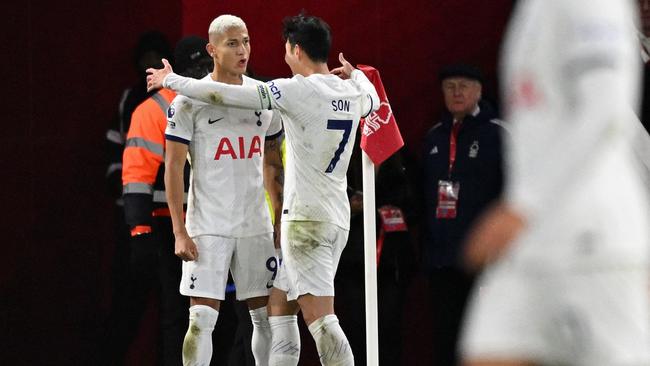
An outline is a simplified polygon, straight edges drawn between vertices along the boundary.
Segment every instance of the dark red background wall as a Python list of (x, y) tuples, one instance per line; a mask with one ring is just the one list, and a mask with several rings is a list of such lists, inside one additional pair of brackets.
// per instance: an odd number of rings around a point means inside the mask
[(342, 50), (351, 62), (375, 65), (381, 72), (386, 89), (409, 150), (417, 152), (420, 139), (441, 111), (441, 96), (435, 73), (442, 64), (461, 59), (479, 65), (487, 75), (487, 95), (494, 95), (497, 53), (502, 31), (513, 1), (509, 0), (478, 1), (474, 0), (360, 1), (303, 1), (129, 0), (51, 2), (28, 0), (10, 4), (0, 27), (3, 71), (3, 141), (0, 147), (2, 174), (2, 237), (2, 263), (0, 267), (0, 364), (85, 365), (108, 305), (109, 267), (112, 250), (112, 204), (104, 192), (104, 133), (116, 110), (121, 91), (135, 80), (130, 54), (140, 33), (154, 28), (165, 32), (173, 43), (183, 34), (206, 35), (209, 22), (220, 13), (238, 14), (247, 22), (253, 45), (251, 66), (257, 74), (268, 76), (291, 76), (284, 62), (280, 28), (282, 19), (303, 9), (328, 21), (334, 34), (331, 66), (337, 65), (335, 55)]

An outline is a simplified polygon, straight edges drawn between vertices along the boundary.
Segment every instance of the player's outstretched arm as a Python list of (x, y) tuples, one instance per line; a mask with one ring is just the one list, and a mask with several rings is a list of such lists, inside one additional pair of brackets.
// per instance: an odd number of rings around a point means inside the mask
[(164, 69), (148, 69), (147, 86), (149, 90), (164, 87), (175, 91), (179, 94), (210, 104), (222, 105), (232, 107), (256, 110), (272, 109), (270, 90), (266, 84), (262, 84), (254, 86), (233, 85), (212, 81), (198, 80), (193, 78), (185, 77), (175, 74), (167, 60), (163, 59)]
[(502, 202), (498, 202), (488, 209), (476, 222), (470, 231), (465, 243), (464, 262), (466, 269), (472, 272), (476, 272), (495, 260), (508, 250), (513, 241), (526, 226), (524, 219), (519, 213), (507, 204)]

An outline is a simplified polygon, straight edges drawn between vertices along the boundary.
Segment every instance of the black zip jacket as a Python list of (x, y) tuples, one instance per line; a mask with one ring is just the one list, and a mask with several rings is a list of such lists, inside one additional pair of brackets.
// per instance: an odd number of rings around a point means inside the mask
[[(443, 116), (442, 120), (429, 130), (425, 138), (422, 155), (423, 180), (422, 193), (424, 198), (423, 225), (423, 264), (426, 272), (435, 268), (456, 267), (461, 265), (463, 251), (461, 247), (471, 225), (488, 205), (500, 196), (503, 183), (502, 152), (502, 134), (504, 130), (489, 106), (480, 102), (480, 112), (475, 116), (467, 116), (462, 122), (457, 139), (456, 161), (450, 173), (449, 168), (450, 136), (452, 128), (453, 118), (448, 112)], [(438, 204), (438, 183), (441, 179), (460, 183), (456, 219), (436, 219), (436, 208)]]

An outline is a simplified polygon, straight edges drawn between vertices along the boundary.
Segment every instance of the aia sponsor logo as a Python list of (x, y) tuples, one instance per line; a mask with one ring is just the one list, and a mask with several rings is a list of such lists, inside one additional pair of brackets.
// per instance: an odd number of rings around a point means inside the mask
[(262, 157), (261, 140), (259, 136), (254, 136), (248, 143), (244, 137), (239, 137), (233, 142), (229, 137), (222, 137), (218, 145), (214, 158), (215, 161), (225, 157), (229, 157), (234, 160), (241, 159), (250, 159), (256, 156)]

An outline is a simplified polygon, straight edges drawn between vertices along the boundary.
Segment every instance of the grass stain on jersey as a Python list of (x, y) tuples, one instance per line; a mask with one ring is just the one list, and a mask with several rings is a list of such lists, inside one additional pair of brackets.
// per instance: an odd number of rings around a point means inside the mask
[(183, 100), (181, 106), (181, 110), (188, 112), (192, 109), (192, 105), (191, 101), (187, 100)]
[(212, 92), (209, 96), (210, 101), (214, 104), (222, 104), (223, 102), (223, 98), (222, 94), (218, 92), (214, 92), (213, 94)]
[(189, 328), (185, 336), (182, 350), (184, 363), (191, 364), (195, 364), (198, 350), (198, 339), (200, 332), (200, 328), (192, 321)]

